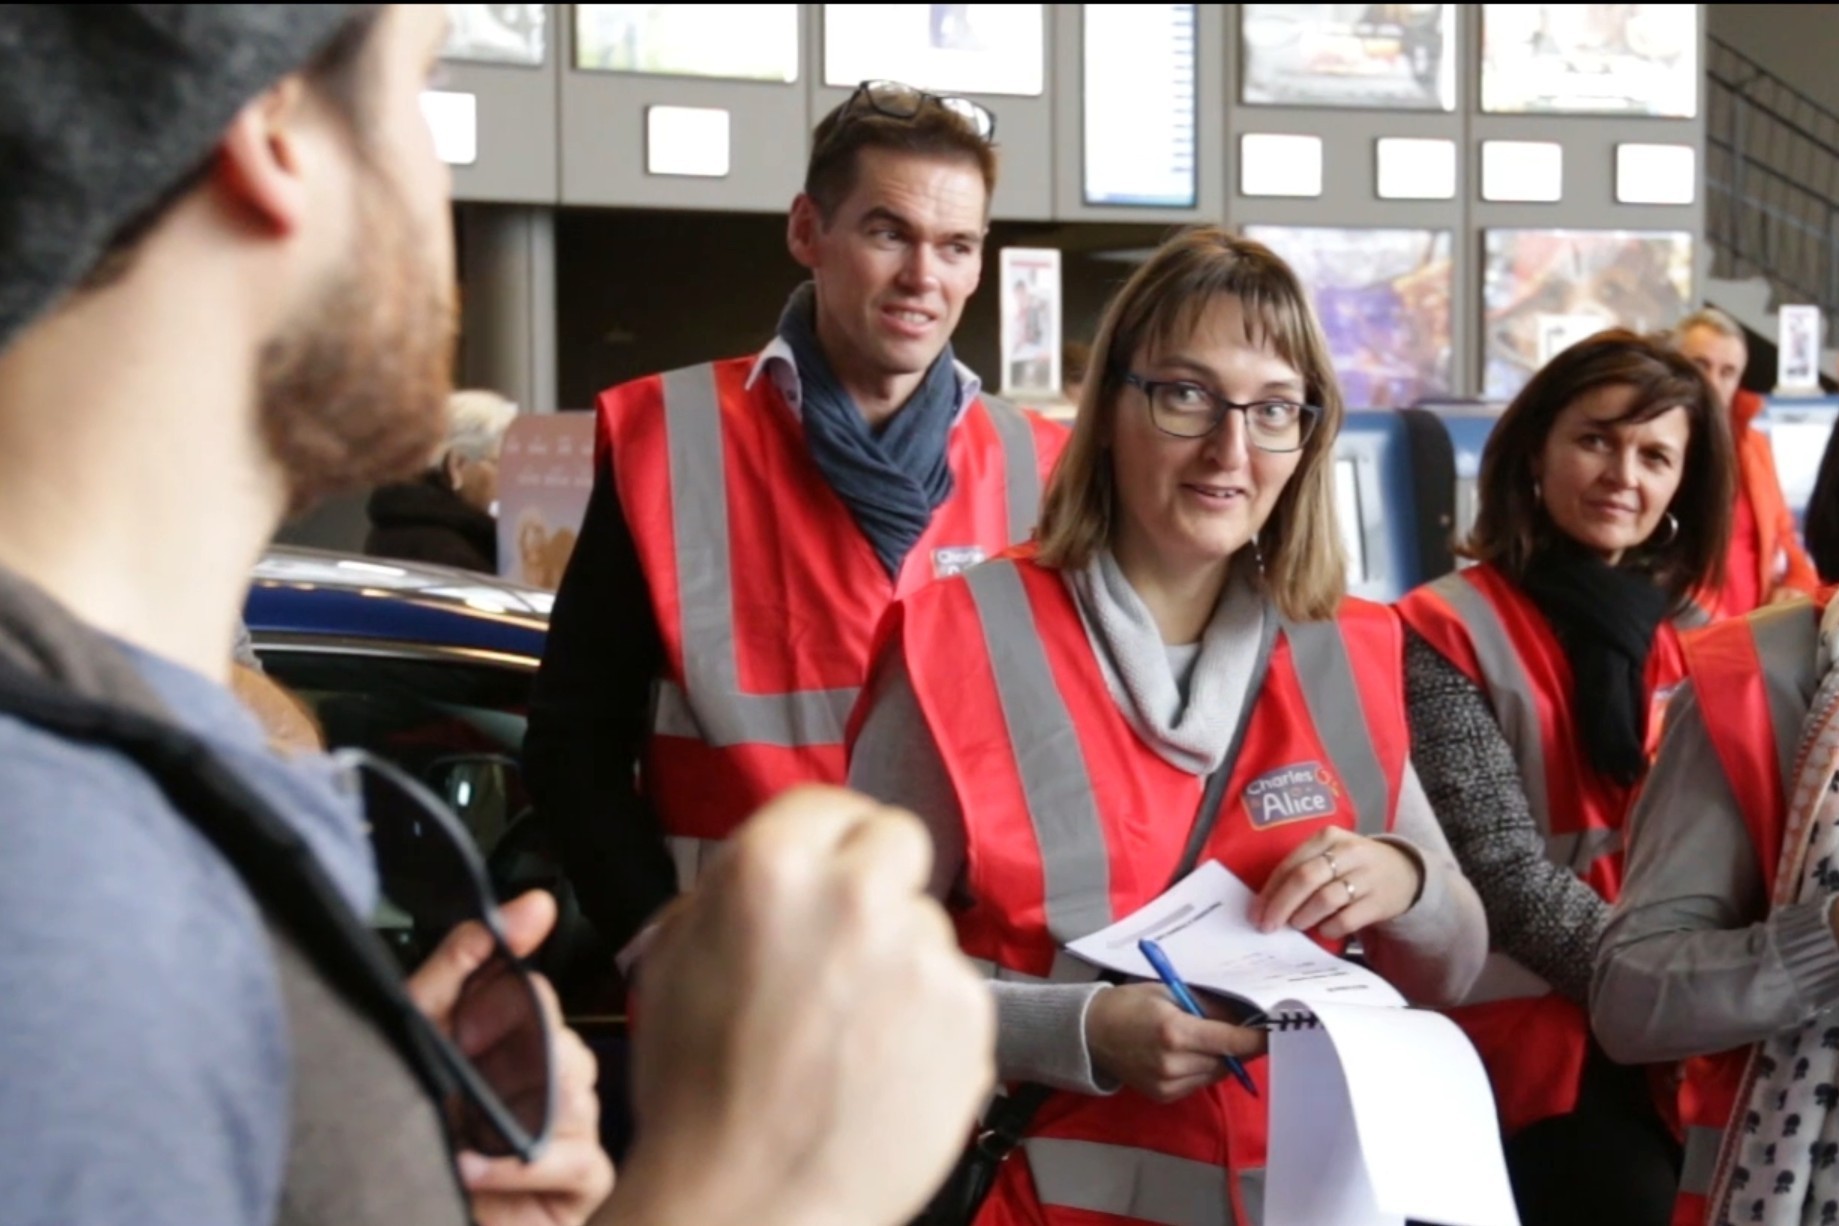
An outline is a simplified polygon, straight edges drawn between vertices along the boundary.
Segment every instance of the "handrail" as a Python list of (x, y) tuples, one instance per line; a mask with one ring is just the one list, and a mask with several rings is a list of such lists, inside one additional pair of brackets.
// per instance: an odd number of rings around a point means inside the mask
[(1839, 300), (1839, 147), (1839, 114), (1724, 40), (1708, 33), (1706, 63), (1709, 114), (1704, 142), (1708, 161), (1704, 175), (1707, 210), (1706, 239), (1724, 276), (1760, 275), (1768, 281), (1779, 299), (1817, 301), (1829, 317), (1829, 335)]
[(1823, 115), (1839, 126), (1839, 113), (1787, 81), (1724, 39), (1706, 32), (1707, 41), (1742, 62), (1753, 71), (1749, 80), (1733, 85), (1732, 89), (1742, 89), (1758, 78), (1766, 78), (1810, 109)]

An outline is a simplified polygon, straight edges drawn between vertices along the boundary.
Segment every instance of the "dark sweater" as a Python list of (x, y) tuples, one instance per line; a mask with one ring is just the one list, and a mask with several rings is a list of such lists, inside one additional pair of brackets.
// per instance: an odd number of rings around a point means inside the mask
[(1514, 752), (1496, 720), (1486, 694), (1415, 632), (1408, 631), (1405, 655), (1407, 705), (1412, 738), (1411, 759), (1460, 866), (1482, 899), (1492, 944), (1549, 982), (1558, 992), (1581, 1004), (1587, 999), (1594, 949), (1607, 923), (1610, 906), (1572, 871), (1550, 861), (1529, 807)]
[(440, 469), (433, 469), (414, 481), (382, 486), (373, 491), (367, 506), (372, 527), (363, 550), (370, 556), (434, 563), (488, 573), (497, 573), (497, 530), (495, 518), (471, 505), (449, 487)]

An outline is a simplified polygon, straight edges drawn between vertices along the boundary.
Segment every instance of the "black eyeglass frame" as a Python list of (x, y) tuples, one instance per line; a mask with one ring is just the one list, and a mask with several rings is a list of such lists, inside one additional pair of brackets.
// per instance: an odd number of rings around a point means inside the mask
[[(994, 145), (997, 123), (995, 114), (982, 104), (961, 95), (935, 93), (888, 79), (873, 79), (860, 82), (844, 105), (835, 131), (840, 131), (847, 122), (862, 113), (863, 108), (857, 105), (858, 101), (867, 101), (866, 109), (889, 118), (907, 120), (917, 117), (927, 104), (935, 105), (965, 120), (983, 143)], [(911, 108), (889, 106), (878, 94), (878, 88), (911, 95), (914, 100)]]
[[(1303, 426), (1296, 446), (1285, 448), (1267, 447), (1255, 441), (1249, 428), (1246, 432), (1246, 440), (1249, 446), (1270, 454), (1293, 454), (1303, 450), (1314, 433), (1324, 413), (1321, 407), (1298, 401), (1269, 398), (1247, 403), (1234, 402), (1191, 380), (1151, 380), (1133, 372), (1125, 372), (1122, 382), (1143, 392), (1151, 423), (1157, 430), (1170, 437), (1185, 439), (1199, 439), (1208, 437), (1218, 430), (1229, 412), (1236, 410), (1245, 413), (1258, 405), (1279, 403), (1292, 405), (1302, 411)], [(1154, 405), (1156, 389), (1163, 387), (1179, 387), (1197, 392), (1207, 398), (1214, 408), (1207, 429), (1195, 434), (1186, 434), (1169, 429), (1159, 418)]]
[[(486, 866), (464, 826), (432, 791), (387, 759), (356, 746), (332, 750), (329, 756), (357, 782), (365, 770), (388, 782), (420, 807), (449, 842), (470, 879), (478, 905), (476, 918), (487, 928), (500, 957), (522, 977), (540, 1018), (543, 1009), (527, 964), (511, 950)], [(503, 1140), (511, 1152), (528, 1164), (540, 1157), (552, 1134), (557, 1105), (556, 1063), (554, 1045), (546, 1027), (543, 1035), (545, 1099), (542, 1128), (529, 1133), (466, 1055), (441, 1029), (426, 1018), (425, 1037), (461, 1090)], [(367, 812), (366, 823), (375, 819)]]

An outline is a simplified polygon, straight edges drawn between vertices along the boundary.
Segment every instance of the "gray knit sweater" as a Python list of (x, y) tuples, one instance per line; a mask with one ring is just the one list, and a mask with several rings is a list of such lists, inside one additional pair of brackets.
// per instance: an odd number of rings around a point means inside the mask
[(1587, 1002), (1594, 950), (1609, 918), (1609, 905), (1572, 871), (1549, 860), (1526, 798), (1514, 753), (1483, 691), (1416, 633), (1407, 628), (1406, 685), (1412, 760), (1463, 873), (1481, 896), (1492, 944), (1580, 1005)]

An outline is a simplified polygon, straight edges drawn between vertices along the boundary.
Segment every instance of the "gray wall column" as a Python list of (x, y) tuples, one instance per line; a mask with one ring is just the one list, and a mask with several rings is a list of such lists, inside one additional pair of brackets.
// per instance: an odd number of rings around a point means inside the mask
[(464, 386), (489, 388), (507, 395), (527, 412), (555, 412), (559, 382), (555, 270), (555, 211), (545, 206), (463, 204), (460, 256), (464, 279), (459, 383)]

